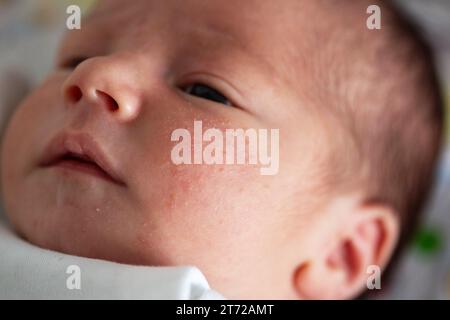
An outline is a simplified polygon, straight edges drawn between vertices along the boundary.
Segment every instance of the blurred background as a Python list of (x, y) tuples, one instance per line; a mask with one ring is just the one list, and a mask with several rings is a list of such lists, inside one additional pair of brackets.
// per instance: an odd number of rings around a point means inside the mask
[[(51, 67), (58, 40), (66, 29), (65, 24), (67, 16), (66, 9), (69, 5), (77, 4), (85, 14), (96, 0), (0, 0), (0, 124), (4, 123), (10, 111), (9, 106), (14, 106), (36, 82), (40, 81)], [(377, 291), (376, 298), (383, 299), (450, 299), (450, 153), (448, 148), (443, 152), (437, 173), (435, 190), (430, 200), (416, 235), (403, 255), (393, 274), (392, 281), (385, 283), (381, 280), (382, 290)], [(419, 24), (435, 50), (441, 79), (448, 107), (450, 99), (450, 0), (398, 0), (401, 7)], [(450, 131), (447, 124), (447, 146)]]

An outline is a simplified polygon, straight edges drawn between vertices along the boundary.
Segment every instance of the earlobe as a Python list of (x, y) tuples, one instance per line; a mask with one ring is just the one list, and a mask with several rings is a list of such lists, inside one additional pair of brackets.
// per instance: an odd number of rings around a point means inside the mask
[(315, 256), (306, 263), (301, 264), (294, 273), (293, 282), (298, 298), (307, 299), (346, 299), (355, 297), (363, 290), (367, 279), (367, 268), (374, 264), (383, 270), (395, 247), (398, 235), (398, 221), (395, 213), (389, 207), (374, 205), (367, 206), (362, 205), (344, 214), (345, 219), (336, 219), (335, 236), (325, 244), (321, 253)]
[(294, 278), (294, 285), (299, 298), (302, 299), (347, 299), (352, 297), (360, 290), (363, 279), (360, 278), (365, 275), (365, 267), (367, 264), (367, 256), (363, 253), (362, 248), (352, 239), (343, 239), (330, 250), (324, 256), (309, 263), (305, 263), (296, 270)]

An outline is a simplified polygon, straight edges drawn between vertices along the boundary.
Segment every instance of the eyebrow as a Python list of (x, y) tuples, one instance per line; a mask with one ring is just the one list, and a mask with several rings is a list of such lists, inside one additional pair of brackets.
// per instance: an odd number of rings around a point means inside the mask
[(218, 37), (224, 40), (221, 46), (228, 48), (233, 48), (232, 50), (239, 52), (243, 56), (247, 57), (257, 65), (259, 66), (263, 66), (266, 71), (270, 74), (274, 74), (276, 72), (274, 67), (269, 61), (259, 54), (249, 49), (249, 46), (244, 42), (237, 36), (233, 35), (233, 32), (214, 24), (210, 24), (205, 26), (196, 28), (189, 27), (192, 31), (196, 38), (200, 39), (201, 42), (205, 37), (205, 33), (208, 41), (208, 47), (210, 47), (209, 43), (211, 43), (209, 39)]

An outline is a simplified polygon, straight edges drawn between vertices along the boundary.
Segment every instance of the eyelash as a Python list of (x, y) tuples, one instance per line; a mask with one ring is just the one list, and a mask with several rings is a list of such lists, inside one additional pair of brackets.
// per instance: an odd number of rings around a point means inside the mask
[[(212, 101), (221, 104), (228, 106), (232, 106), (232, 104), (228, 98), (222, 93), (218, 90), (208, 85), (198, 82), (197, 82), (190, 85), (180, 88), (186, 93), (199, 98)], [(205, 96), (198, 96), (202, 94)]]

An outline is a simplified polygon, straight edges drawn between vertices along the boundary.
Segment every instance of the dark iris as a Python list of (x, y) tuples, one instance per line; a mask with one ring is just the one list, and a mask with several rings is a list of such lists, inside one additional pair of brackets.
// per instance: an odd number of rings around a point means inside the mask
[(231, 105), (230, 101), (222, 94), (216, 90), (206, 85), (197, 83), (184, 88), (185, 92), (191, 95), (201, 98), (209, 100), (226, 105)]

